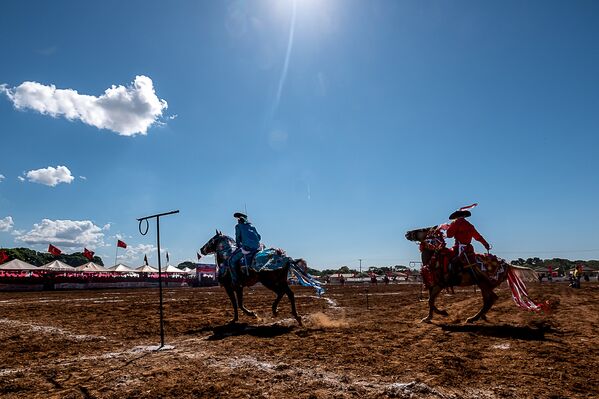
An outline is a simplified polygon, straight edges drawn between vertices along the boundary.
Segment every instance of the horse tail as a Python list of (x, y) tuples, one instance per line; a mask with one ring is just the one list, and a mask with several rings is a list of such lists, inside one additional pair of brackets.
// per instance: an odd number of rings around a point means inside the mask
[(289, 273), (294, 276), (300, 285), (304, 286), (313, 287), (318, 295), (322, 295), (325, 291), (320, 281), (319, 281), (313, 276), (308, 273), (302, 267), (298, 265), (299, 260), (295, 260), (290, 258), (289, 265)]
[(549, 301), (538, 303), (535, 302), (530, 298), (524, 281), (537, 281), (537, 273), (532, 269), (514, 265), (508, 265), (507, 278), (508, 287), (510, 288), (514, 303), (520, 308), (531, 311), (548, 311), (550, 307)]
[(530, 268), (511, 264), (508, 267), (508, 276), (510, 272), (514, 274), (521, 280), (527, 282), (534, 282), (538, 281), (538, 273), (534, 270)]

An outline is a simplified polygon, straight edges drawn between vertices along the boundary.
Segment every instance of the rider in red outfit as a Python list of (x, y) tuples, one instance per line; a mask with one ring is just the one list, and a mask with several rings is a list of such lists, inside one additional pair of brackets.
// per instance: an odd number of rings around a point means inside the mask
[(475, 262), (475, 254), (474, 249), (471, 243), (472, 239), (479, 241), (488, 251), (491, 247), (484, 238), (478, 232), (472, 224), (468, 222), (465, 218), (471, 216), (471, 212), (467, 210), (458, 210), (450, 215), (449, 219), (454, 220), (450, 225), (446, 233), (448, 238), (455, 238), (455, 243), (453, 249), (453, 253), (454, 257), (451, 263), (458, 261), (465, 266)]

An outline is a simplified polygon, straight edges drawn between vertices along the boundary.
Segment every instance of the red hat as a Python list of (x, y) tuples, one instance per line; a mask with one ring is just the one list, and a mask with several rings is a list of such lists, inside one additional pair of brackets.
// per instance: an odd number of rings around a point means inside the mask
[(466, 210), (467, 211), (463, 211), (459, 210), (454, 212), (449, 216), (449, 220), (453, 220), (458, 218), (467, 217), (471, 216), (471, 212)]
[(479, 204), (475, 203), (470, 205), (459, 208), (458, 210), (452, 213), (449, 217), (450, 221), (458, 218), (467, 217), (471, 216), (471, 212), (468, 210), (477, 206)]

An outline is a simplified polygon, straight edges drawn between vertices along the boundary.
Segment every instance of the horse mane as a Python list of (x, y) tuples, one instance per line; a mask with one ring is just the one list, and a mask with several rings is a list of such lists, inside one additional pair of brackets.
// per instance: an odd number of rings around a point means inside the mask
[(410, 241), (420, 241), (424, 240), (429, 233), (433, 230), (438, 226), (430, 226), (432, 227), (427, 227), (408, 231), (405, 235), (406, 239)]
[(231, 247), (236, 247), (236, 241), (232, 238), (226, 235), (222, 234), (221, 233), (221, 237), (227, 240)]
[(231, 243), (235, 244), (236, 242), (233, 238), (225, 235), (224, 237)]

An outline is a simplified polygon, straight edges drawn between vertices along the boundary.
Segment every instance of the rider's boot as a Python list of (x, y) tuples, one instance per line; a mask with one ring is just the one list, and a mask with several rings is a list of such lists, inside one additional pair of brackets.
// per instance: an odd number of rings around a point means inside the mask
[(242, 273), (247, 277), (249, 274), (249, 260), (247, 255), (245, 253), (243, 257), (243, 262), (241, 268)]
[(458, 258), (457, 257), (452, 259), (449, 263), (449, 265), (448, 284), (452, 286), (459, 285), (461, 279), (460, 278), (460, 272), (461, 264)]

